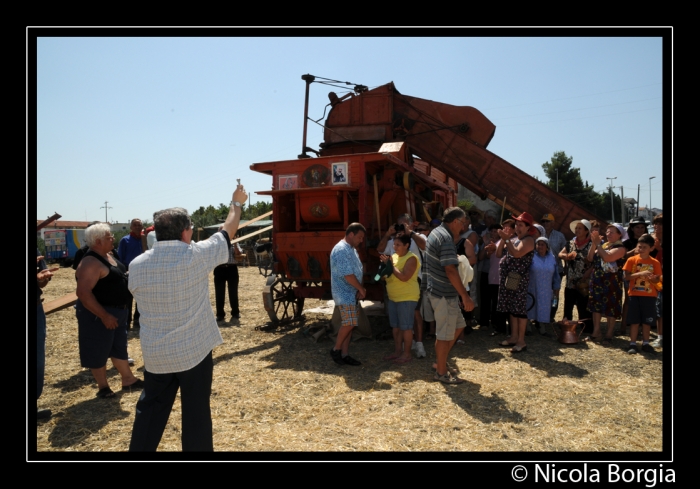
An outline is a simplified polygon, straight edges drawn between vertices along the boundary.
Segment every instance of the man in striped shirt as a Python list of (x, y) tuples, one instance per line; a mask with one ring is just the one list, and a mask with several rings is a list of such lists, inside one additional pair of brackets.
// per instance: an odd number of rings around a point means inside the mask
[(461, 307), (466, 311), (473, 310), (474, 304), (460, 279), (457, 267), (459, 263), (456, 251), (455, 239), (461, 232), (466, 219), (466, 213), (458, 207), (452, 207), (445, 211), (442, 224), (433, 230), (428, 237), (425, 256), (427, 275), (427, 291), (436, 323), (436, 373), (434, 379), (451, 385), (465, 382), (448, 369), (447, 362), (448, 354), (465, 325), (460, 309), (459, 299), (461, 298)]

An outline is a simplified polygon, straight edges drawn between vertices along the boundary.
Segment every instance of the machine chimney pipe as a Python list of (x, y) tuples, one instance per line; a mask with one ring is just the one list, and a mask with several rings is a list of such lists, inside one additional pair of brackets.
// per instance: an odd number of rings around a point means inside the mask
[(306, 83), (305, 97), (304, 120), (303, 132), (302, 153), (298, 157), (299, 159), (306, 158), (311, 158), (306, 152), (307, 132), (308, 112), (309, 90), (310, 85), (315, 79), (314, 75), (306, 74), (301, 77)]

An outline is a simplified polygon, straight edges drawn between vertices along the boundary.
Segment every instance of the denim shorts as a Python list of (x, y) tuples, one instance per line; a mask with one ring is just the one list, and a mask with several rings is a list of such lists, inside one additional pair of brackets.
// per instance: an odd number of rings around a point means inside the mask
[(403, 331), (412, 330), (414, 321), (414, 313), (416, 309), (417, 301), (408, 301), (394, 302), (387, 298), (387, 306), (391, 328), (397, 328), (397, 327)]
[(99, 318), (86, 308), (78, 301), (76, 305), (76, 315), (78, 320), (79, 346), (79, 353), (82, 367), (94, 369), (105, 367), (108, 357), (123, 360), (128, 360), (127, 345), (127, 309), (104, 307), (106, 311), (117, 318), (118, 324), (117, 329), (107, 329)]

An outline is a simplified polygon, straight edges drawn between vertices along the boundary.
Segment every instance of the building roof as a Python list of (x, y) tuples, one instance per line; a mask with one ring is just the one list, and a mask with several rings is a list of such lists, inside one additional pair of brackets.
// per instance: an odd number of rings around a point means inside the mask
[[(60, 220), (56, 220), (44, 228), (63, 229), (72, 229), (76, 228), (81, 229), (87, 228), (87, 226), (93, 221), (78, 221)], [(37, 226), (46, 220), (44, 219), (42, 220), (37, 220)]]

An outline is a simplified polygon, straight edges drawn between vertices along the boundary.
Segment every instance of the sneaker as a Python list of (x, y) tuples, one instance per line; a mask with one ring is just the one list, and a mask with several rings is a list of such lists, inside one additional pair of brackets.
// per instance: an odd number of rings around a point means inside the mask
[(331, 349), (330, 354), (334, 362), (340, 365), (344, 365), (345, 363), (342, 357), (342, 352), (339, 350)]
[(342, 362), (348, 365), (354, 366), (358, 366), (361, 365), (361, 362), (347, 355), (348, 356), (342, 357)]
[(36, 419), (47, 419), (51, 418), (53, 412), (49, 409), (37, 409)]
[(655, 353), (655, 351), (652, 345), (648, 343), (645, 344), (644, 343), (641, 349), (643, 352), (650, 353)]
[(661, 338), (657, 338), (656, 340), (651, 343), (651, 346), (655, 348), (662, 348), (663, 346), (663, 339)]
[(133, 366), (135, 363), (134, 359), (130, 357), (128, 359), (128, 364), (131, 366)]
[(626, 350), (628, 354), (634, 354), (638, 353), (637, 347), (633, 345), (630, 345)]
[(225, 319), (225, 317), (223, 316), (217, 316), (216, 319), (217, 322), (223, 322)]
[(418, 358), (425, 358), (426, 356), (426, 352), (425, 350), (422, 342), (417, 342), (415, 346), (416, 346), (415, 350), (417, 359)]

